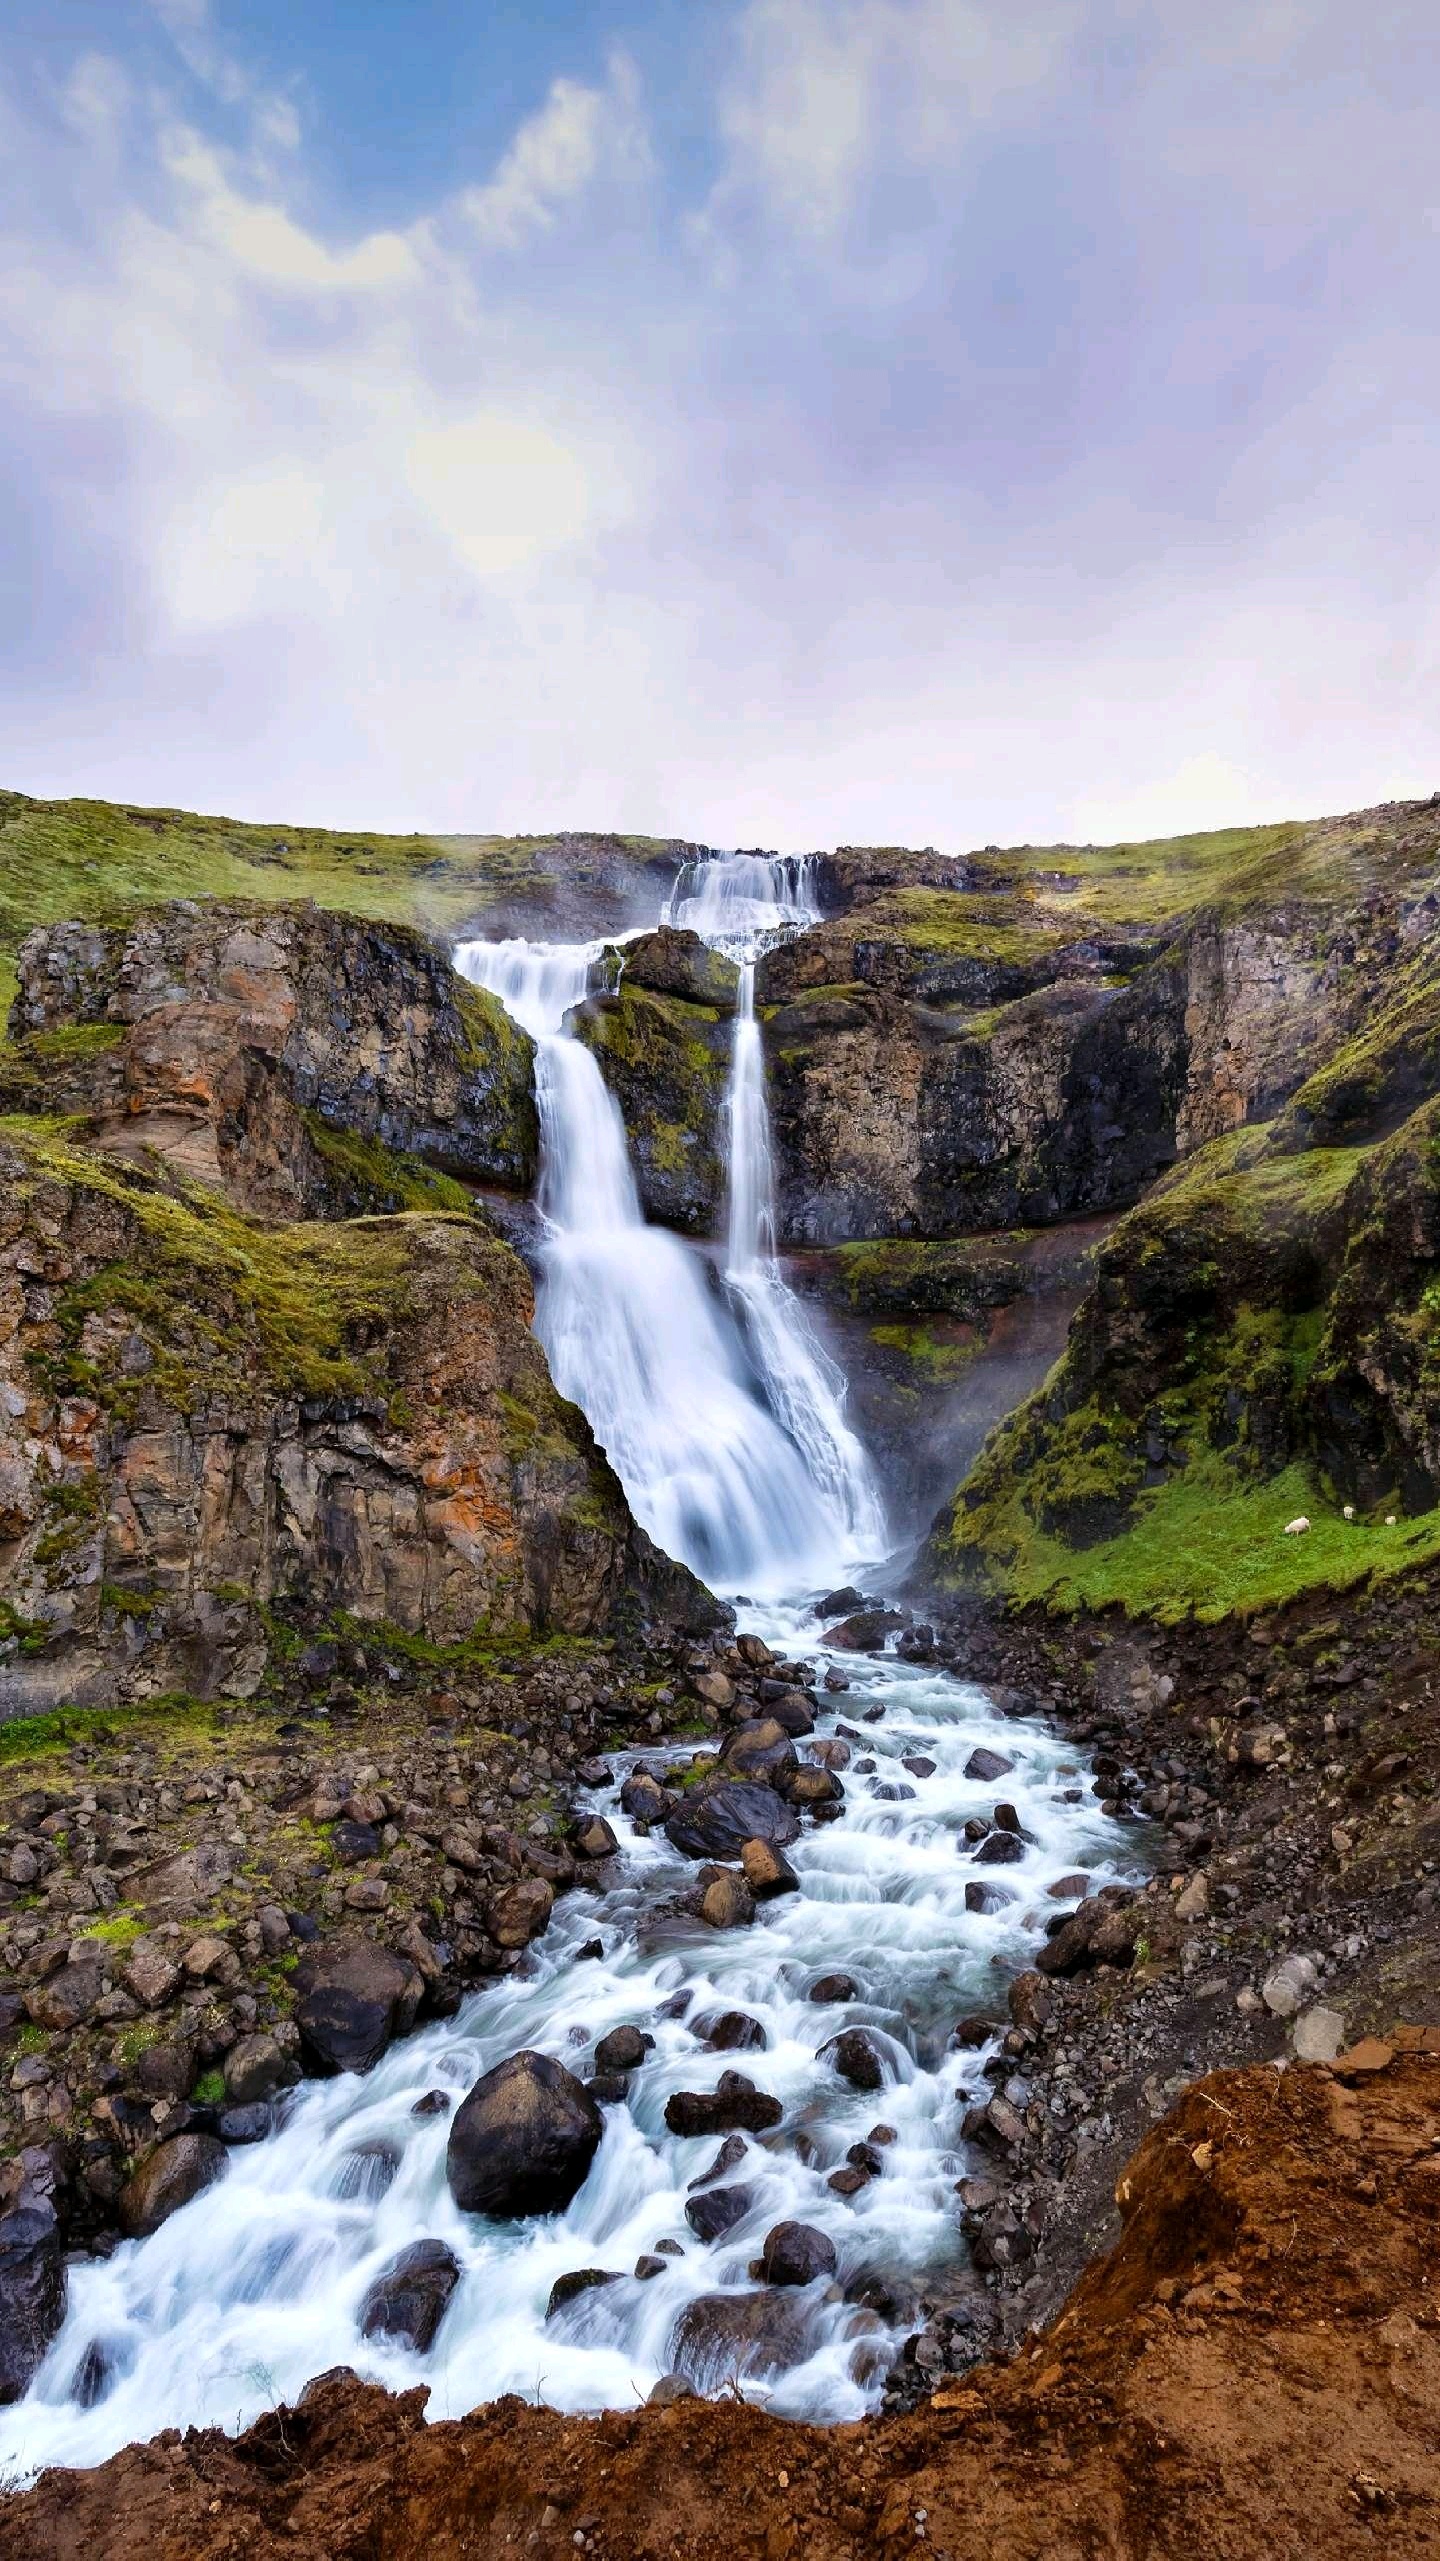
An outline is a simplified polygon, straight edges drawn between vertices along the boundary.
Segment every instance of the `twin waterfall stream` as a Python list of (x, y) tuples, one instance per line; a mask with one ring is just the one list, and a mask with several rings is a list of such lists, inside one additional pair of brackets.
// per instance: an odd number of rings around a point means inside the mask
[[(619, 1110), (566, 1018), (596, 980), (604, 946), (468, 942), (455, 956), (464, 975), (493, 991), (536, 1040), (544, 1221), (535, 1323), (559, 1388), (583, 1407), (650, 1535), (720, 1591), (745, 1598), (738, 1622), (851, 1685), (825, 1701), (817, 1732), (851, 1738), (840, 1818), (805, 1830), (790, 1853), (800, 1889), (763, 1906), (754, 1928), (717, 1932), (673, 1909), (696, 1873), (659, 1832), (638, 1834), (617, 1803), (628, 1769), (663, 1750), (615, 1756), (613, 1786), (592, 1793), (622, 1844), (608, 1888), (572, 1891), (515, 1971), (393, 2048), (368, 2076), (304, 2085), (279, 2103), (268, 2139), (233, 2152), (226, 2176), (144, 2240), (71, 2268), (68, 2318), (24, 2403), (0, 2414), (0, 2474), (95, 2461), (166, 2426), (241, 2426), (340, 2363), (398, 2389), (428, 2384), (435, 2419), (511, 2390), (572, 2410), (633, 2405), (678, 2364), (699, 2390), (720, 2390), (740, 2366), (747, 2393), (783, 2413), (833, 2422), (873, 2408), (919, 2297), (959, 2270), (960, 2120), (985, 2056), (949, 2045), (957, 2016), (997, 2009), (996, 1989), (1042, 1934), (1050, 1882), (1078, 1868), (1100, 1883), (1128, 1871), (1127, 1838), (1099, 1809), (1088, 1777), (1039, 1723), (1002, 1719), (982, 1692), (929, 1665), (825, 1653), (814, 1598), (853, 1577), (873, 1588), (888, 1546), (878, 1485), (845, 1410), (845, 1383), (784, 1281), (776, 1255), (767, 1111), (753, 977), (761, 949), (815, 916), (806, 862), (731, 855), (687, 866), (665, 914), (738, 962), (741, 978), (729, 1098), (729, 1217), (723, 1269), (642, 1216)], [(596, 2041), (621, 2024), (654, 2037), (568, 2213), (509, 2224), (461, 2213), (445, 2182), (448, 2118), (479, 2075), (524, 2046), (588, 2072)], [(665, 2101), (738, 2065), (784, 2106), (778, 2131), (749, 2139), (734, 2174), (748, 2192), (741, 2219), (714, 2241), (697, 2239), (684, 2210), (717, 2145), (665, 2131)], [(430, 2350), (421, 2356), (359, 2334), (365, 2291), (396, 2251), (427, 2237), (449, 2245), (464, 2272)], [(778, 2294), (756, 2330), (766, 2352), (745, 2364), (750, 2267), (769, 2228), (789, 2217), (820, 2228), (836, 2245), (838, 2276)], [(1003, 1754), (1026, 1845), (975, 1910), (961, 1829), (997, 1792), (964, 1772), (977, 1744)], [(817, 2051), (843, 2027), (869, 2028), (886, 2058), (884, 2087), (852, 2089)], [(712, 2051), (689, 2022), (740, 2010), (763, 2032), (763, 2050)], [(848, 2198), (826, 2182), (878, 2124), (883, 2170)], [(616, 2274), (545, 2318), (555, 2280), (583, 2268)], [(853, 1978), (854, 1999), (816, 2002), (811, 1988), (831, 1973)]]

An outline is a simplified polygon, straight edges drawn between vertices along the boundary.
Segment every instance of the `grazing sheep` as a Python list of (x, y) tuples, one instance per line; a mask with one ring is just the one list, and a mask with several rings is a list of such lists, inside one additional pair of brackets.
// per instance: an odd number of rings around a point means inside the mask
[(1284, 1535), (1289, 1536), (1308, 1532), (1311, 1526), (1309, 1518), (1305, 1516), (1299, 1516), (1285, 1525)]

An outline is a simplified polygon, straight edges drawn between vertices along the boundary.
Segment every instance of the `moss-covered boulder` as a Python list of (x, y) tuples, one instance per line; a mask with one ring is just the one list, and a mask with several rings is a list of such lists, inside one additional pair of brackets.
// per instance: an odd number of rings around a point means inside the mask
[(625, 1608), (711, 1625), (719, 1613), (692, 1578), (652, 1549), (580, 1412), (557, 1394), (531, 1328), (531, 1285), (519, 1260), (474, 1217), (428, 1214), (282, 1226), (247, 1218), (210, 1191), (91, 1154), (54, 1126), (0, 1123), (0, 1715), (165, 1690), (249, 1692), (264, 1675), (273, 1605), (286, 1599), (457, 1645), (484, 1629), (595, 1631)]
[(34, 932), (22, 947), (10, 1049), (0, 1054), (0, 1106), (83, 1117), (88, 1142), (114, 1155), (160, 1158), (184, 1178), (208, 1182), (263, 1216), (346, 1214), (365, 1207), (426, 1205), (423, 1193), (398, 1198), (385, 1153), (467, 1182), (528, 1189), (538, 1153), (531, 1041), (490, 995), (463, 982), (440, 947), (404, 927), (371, 925), (311, 907), (177, 902), (111, 927), (71, 922)]
[(625, 945), (618, 955), (626, 981), (651, 992), (727, 1012), (735, 1008), (740, 974), (734, 962), (705, 944), (698, 935), (687, 929), (663, 926)]
[(726, 1187), (724, 1122), (731, 1053), (732, 1023), (716, 1006), (683, 1001), (640, 985), (627, 970), (616, 993), (593, 996), (569, 1018), (578, 1038), (590, 1048), (620, 1108), (642, 1203), (648, 1216), (694, 1236), (714, 1233), (722, 1222)]

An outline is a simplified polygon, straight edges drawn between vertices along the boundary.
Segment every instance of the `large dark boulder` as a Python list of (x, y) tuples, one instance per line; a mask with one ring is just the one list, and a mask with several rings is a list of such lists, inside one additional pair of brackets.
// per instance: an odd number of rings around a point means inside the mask
[(690, 929), (662, 926), (628, 944), (624, 950), (624, 973), (627, 980), (652, 992), (729, 1012), (735, 1008), (739, 974), (735, 963), (709, 947)]
[(722, 2237), (745, 2219), (754, 2204), (755, 2190), (749, 2185), (740, 2183), (703, 2189), (688, 2198), (684, 2209), (686, 2220), (699, 2239), (708, 2244)]
[(838, 2264), (834, 2242), (819, 2228), (789, 2219), (771, 2228), (764, 2240), (761, 2255), (761, 2273), (770, 2285), (805, 2286), (817, 2278), (834, 2276)]
[(669, 2366), (709, 2397), (736, 2381), (768, 2379), (803, 2362), (812, 2347), (806, 2308), (792, 2293), (763, 2289), (741, 2294), (717, 2294), (698, 2297), (683, 2310), (669, 2343)]
[(747, 1840), (761, 1840), (783, 1848), (798, 1838), (800, 1826), (798, 1816), (765, 1783), (719, 1777), (702, 1781), (666, 1820), (664, 1829), (673, 1846), (694, 1860), (736, 1857)]
[(14, 2403), (24, 2394), (64, 2319), (66, 2296), (64, 2253), (47, 2161), (32, 2153), (7, 2166), (0, 2210), (0, 2404)]
[(424, 2354), (431, 2346), (462, 2272), (454, 2253), (439, 2239), (423, 2239), (399, 2251), (378, 2274), (369, 2287), (360, 2307), (359, 2324), (363, 2337), (382, 2339)]
[(295, 2013), (305, 2060), (311, 2072), (324, 2077), (370, 2070), (396, 2037), (406, 2034), (413, 2025), (423, 1991), (423, 1979), (414, 1963), (370, 1942), (334, 1942), (303, 1957), (296, 1978), (298, 1996)]
[(597, 2104), (573, 2075), (550, 2057), (524, 2049), (502, 2061), (476, 2083), (454, 2117), (447, 2149), (447, 2175), (454, 2198), (463, 2210), (507, 2218), (564, 2211), (583, 2184), (604, 2130)]
[(120, 2196), (119, 2211), (122, 2227), (131, 2238), (147, 2237), (224, 2173), (228, 2158), (225, 2145), (212, 2134), (182, 2133), (161, 2143), (130, 2177)]

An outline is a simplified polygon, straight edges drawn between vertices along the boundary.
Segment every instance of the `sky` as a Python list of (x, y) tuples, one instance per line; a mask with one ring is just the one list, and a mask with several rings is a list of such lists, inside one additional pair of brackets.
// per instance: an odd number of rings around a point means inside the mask
[(1423, 0), (811, 0), (0, 0), (0, 786), (341, 826), (466, 831), (615, 828), (738, 844), (1085, 842), (1345, 809), (1440, 787), (1440, 9)]

